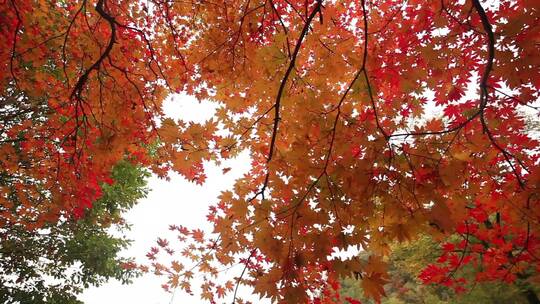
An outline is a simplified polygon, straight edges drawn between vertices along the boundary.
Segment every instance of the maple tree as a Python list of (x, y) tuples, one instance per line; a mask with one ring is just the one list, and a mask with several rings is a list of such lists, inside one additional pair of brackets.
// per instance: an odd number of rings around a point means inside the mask
[[(10, 1), (0, 9), (2, 43), (0, 81), (3, 89), (0, 161), (3, 165), (1, 226), (20, 224), (30, 230), (65, 215), (81, 217), (101, 194), (100, 183), (108, 180), (112, 165), (125, 158), (149, 168), (164, 177), (172, 169), (197, 182), (204, 182), (203, 160), (221, 161), (248, 149), (253, 162), (250, 172), (237, 181), (233, 190), (224, 192), (209, 214), (216, 237), (173, 224), (172, 228), (186, 245), (182, 253), (196, 262), (191, 268), (175, 260), (169, 265), (152, 261), (155, 272), (168, 275), (168, 286), (190, 291), (194, 270), (207, 275), (202, 286), (202, 298), (215, 302), (229, 294), (238, 303), (238, 285), (250, 285), (259, 296), (286, 303), (335, 303), (341, 276), (355, 276), (369, 296), (380, 302), (388, 276), (384, 258), (393, 242), (413, 239), (421, 232), (441, 238), (456, 232), (463, 240), (444, 245), (445, 252), (437, 264), (428, 266), (421, 276), (423, 282), (441, 284), (459, 291), (471, 283), (456, 274), (460, 267), (473, 264), (482, 269), (474, 280), (511, 282), (525, 274), (530, 281), (538, 280), (540, 170), (538, 164), (538, 142), (527, 128), (524, 110), (538, 114), (539, 63), (538, 48), (538, 10), (534, 0), (500, 1), (488, 5), (479, 0), (463, 1), (325, 1), (321, 0), (151, 1), (147, 4), (134, 1)], [(160, 105), (168, 93), (181, 91), (220, 103), (214, 118), (201, 125), (163, 117)], [(356, 245), (371, 253), (370, 259), (329, 259), (329, 254)], [(227, 267), (238, 264), (244, 268), (238, 276), (222, 284), (214, 281), (220, 266)], [(148, 255), (154, 261), (161, 252), (174, 256), (171, 242), (161, 239)]]
[[(212, 262), (226, 266), (237, 263), (244, 267), (232, 283), (251, 286), (256, 293), (277, 302), (298, 303), (307, 301), (333, 303), (340, 276), (356, 276), (367, 295), (378, 301), (385, 294), (382, 286), (389, 280), (384, 259), (391, 242), (413, 239), (420, 231), (440, 237), (457, 232), (463, 239), (455, 244), (447, 244), (438, 265), (429, 265), (421, 275), (424, 282), (442, 284), (461, 292), (470, 282), (456, 273), (456, 269), (472, 263), (481, 270), (474, 280), (511, 282), (522, 275), (533, 281), (538, 280), (538, 142), (527, 132), (523, 111), (526, 107), (537, 115), (538, 84), (538, 11), (531, 1), (501, 1), (490, 6), (479, 1), (337, 1), (220, 1), (193, 4), (195, 36), (185, 48), (196, 51), (186, 59), (197, 64), (197, 76), (191, 87), (200, 88), (200, 80), (204, 81), (203, 89), (194, 93), (200, 98), (211, 98), (221, 103), (215, 118), (229, 134), (217, 145), (223, 158), (248, 149), (253, 160), (251, 171), (230, 191), (224, 192), (209, 215), (218, 236), (207, 241), (182, 227), (172, 227), (187, 244), (182, 254), (194, 260), (197, 271), (207, 273), (201, 297), (216, 302), (228, 293), (238, 302), (237, 287), (226, 288), (213, 279), (221, 269)], [(174, 251), (163, 241), (148, 254), (156, 271), (169, 277), (169, 286), (191, 291), (189, 282), (194, 270), (156, 262), (161, 253)], [(328, 259), (331, 252), (357, 245), (373, 254), (370, 259)]]

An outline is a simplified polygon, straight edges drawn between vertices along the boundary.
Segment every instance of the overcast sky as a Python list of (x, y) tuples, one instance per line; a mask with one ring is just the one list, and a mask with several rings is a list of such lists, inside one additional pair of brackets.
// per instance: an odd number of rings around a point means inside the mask
[[(248, 153), (243, 153), (237, 159), (225, 162), (219, 167), (210, 163), (205, 165), (208, 178), (204, 185), (200, 186), (190, 182), (178, 175), (172, 175), (170, 181), (161, 180), (153, 176), (148, 181), (149, 194), (124, 216), (132, 224), (132, 228), (127, 237), (133, 240), (133, 245), (122, 255), (136, 257), (139, 262), (147, 261), (145, 256), (151, 246), (155, 246), (156, 237), (167, 235), (169, 224), (181, 225), (191, 228), (205, 228), (208, 232), (211, 227), (206, 221), (206, 215), (210, 205), (217, 202), (217, 198), (221, 191), (231, 189), (235, 179), (240, 177), (248, 171), (250, 161)], [(189, 296), (179, 292), (175, 294), (173, 303), (171, 300), (172, 295), (162, 290), (160, 286), (165, 282), (165, 278), (150, 274), (137, 279), (130, 285), (123, 285), (113, 280), (100, 287), (87, 289), (80, 298), (87, 304), (122, 303), (146, 304), (185, 303), (201, 303), (199, 295)], [(198, 122), (202, 122), (210, 118), (214, 113), (217, 104), (209, 102), (200, 103), (193, 98), (183, 95), (178, 95), (164, 103), (164, 109), (168, 116)], [(222, 169), (228, 167), (233, 169), (224, 175)]]

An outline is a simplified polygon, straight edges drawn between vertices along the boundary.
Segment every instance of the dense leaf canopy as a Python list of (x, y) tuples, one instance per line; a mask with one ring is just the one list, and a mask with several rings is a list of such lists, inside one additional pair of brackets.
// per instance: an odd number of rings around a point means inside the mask
[[(455, 274), (464, 265), (473, 264), (481, 269), (475, 280), (511, 282), (521, 276), (538, 280), (540, 202), (537, 130), (527, 125), (527, 114), (538, 120), (539, 18), (537, 1), (410, 1), (384, 0), (326, 1), (321, 0), (147, 1), (7, 1), (0, 9), (0, 84), (1, 88), (0, 129), (0, 228), (16, 225), (31, 230), (65, 217), (81, 218), (103, 192), (100, 185), (109, 179), (112, 166), (124, 158), (164, 176), (173, 169), (195, 182), (204, 183), (203, 162), (224, 160), (248, 149), (252, 160), (252, 170), (236, 182), (234, 189), (223, 193), (207, 218), (215, 225), (214, 235), (206, 237), (200, 231), (171, 226), (187, 244), (183, 253), (194, 260), (194, 269), (177, 262), (166, 266), (153, 261), (153, 267), (170, 277), (168, 285), (189, 291), (193, 271), (207, 273), (202, 298), (214, 301), (228, 293), (238, 302), (236, 285), (250, 285), (257, 294), (288, 303), (335, 302), (338, 277), (354, 275), (368, 295), (379, 301), (388, 278), (383, 257), (389, 253), (391, 243), (414, 239), (420, 232), (437, 237), (458, 234), (461, 241), (445, 244), (444, 258), (424, 270), (421, 280), (461, 290), (471, 283)], [(181, 91), (220, 103), (215, 116), (203, 125), (165, 118), (160, 107), (166, 95)], [(243, 272), (222, 286), (214, 281), (218, 265), (242, 264)], [(334, 251), (356, 245), (370, 252), (370, 259), (328, 259)], [(148, 256), (154, 260), (161, 251), (173, 253), (165, 239)]]

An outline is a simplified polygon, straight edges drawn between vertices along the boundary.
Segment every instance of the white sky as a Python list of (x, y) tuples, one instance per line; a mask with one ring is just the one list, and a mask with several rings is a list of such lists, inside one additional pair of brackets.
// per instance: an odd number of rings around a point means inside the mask
[[(207, 180), (204, 185), (200, 186), (190, 182), (178, 175), (172, 175), (170, 181), (162, 180), (154, 176), (150, 178), (148, 182), (149, 194), (125, 215), (126, 220), (132, 224), (132, 230), (126, 235), (133, 240), (132, 246), (122, 255), (136, 257), (138, 262), (148, 261), (145, 256), (151, 246), (155, 246), (155, 241), (158, 236), (168, 235), (168, 228), (170, 224), (182, 225), (191, 228), (203, 228), (209, 232), (211, 227), (206, 221), (206, 216), (209, 206), (217, 202), (217, 198), (221, 191), (231, 189), (235, 179), (240, 177), (248, 171), (250, 162), (248, 153), (243, 153), (237, 159), (225, 162), (219, 167), (210, 163), (205, 165)], [(115, 279), (101, 286), (87, 289), (79, 298), (87, 304), (120, 303), (148, 304), (183, 303), (201, 303), (199, 295), (189, 296), (178, 291), (171, 302), (172, 295), (161, 289), (161, 284), (165, 283), (166, 278), (149, 274), (135, 280), (131, 285), (123, 285)], [(195, 98), (184, 95), (178, 95), (166, 101), (164, 108), (166, 113), (173, 118), (180, 118), (197, 122), (203, 122), (212, 116), (216, 107), (215, 103), (207, 102), (198, 103)], [(233, 168), (224, 175), (221, 169), (227, 167)]]

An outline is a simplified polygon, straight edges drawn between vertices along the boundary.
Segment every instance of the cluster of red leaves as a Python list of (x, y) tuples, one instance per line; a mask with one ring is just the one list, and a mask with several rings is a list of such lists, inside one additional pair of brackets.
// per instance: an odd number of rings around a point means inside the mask
[(175, 170), (192, 180), (203, 182), (202, 161), (211, 156), (206, 146), (215, 139), (214, 130), (206, 125), (184, 123), (163, 120), (161, 105), (169, 91), (183, 89), (186, 78), (178, 68), (189, 69), (178, 50), (190, 38), (184, 28), (177, 24), (173, 27), (170, 21), (177, 18), (179, 11), (170, 11), (167, 3), (155, 2), (150, 8), (128, 1), (110, 1), (104, 0), (60, 2), (56, 1), (7, 1), (0, 7), (0, 85), (1, 89), (0, 132), (0, 159), (1, 173), (6, 182), (0, 185), (0, 227), (22, 224), (29, 229), (39, 228), (46, 222), (53, 222), (62, 217), (80, 219), (102, 193), (100, 185), (110, 182), (111, 168), (121, 160), (128, 160), (138, 165), (150, 168), (162, 177), (166, 176), (169, 170)]
[(540, 271), (539, 265), (535, 261), (539, 259), (534, 255), (540, 250), (540, 239), (531, 233), (529, 224), (524, 227), (508, 224), (511, 220), (503, 214), (479, 202), (476, 206), (469, 209), (468, 219), (456, 227), (456, 233), (461, 236), (462, 240), (456, 243), (445, 243), (441, 245), (442, 254), (438, 259), (436, 264), (430, 264), (420, 273), (419, 277), (425, 284), (440, 284), (452, 288), (458, 293), (466, 291), (466, 286), (472, 283), (458, 273), (460, 269), (471, 264), (477, 271), (474, 278), (475, 282), (499, 281), (511, 284), (521, 275), (528, 272), (536, 273)]

